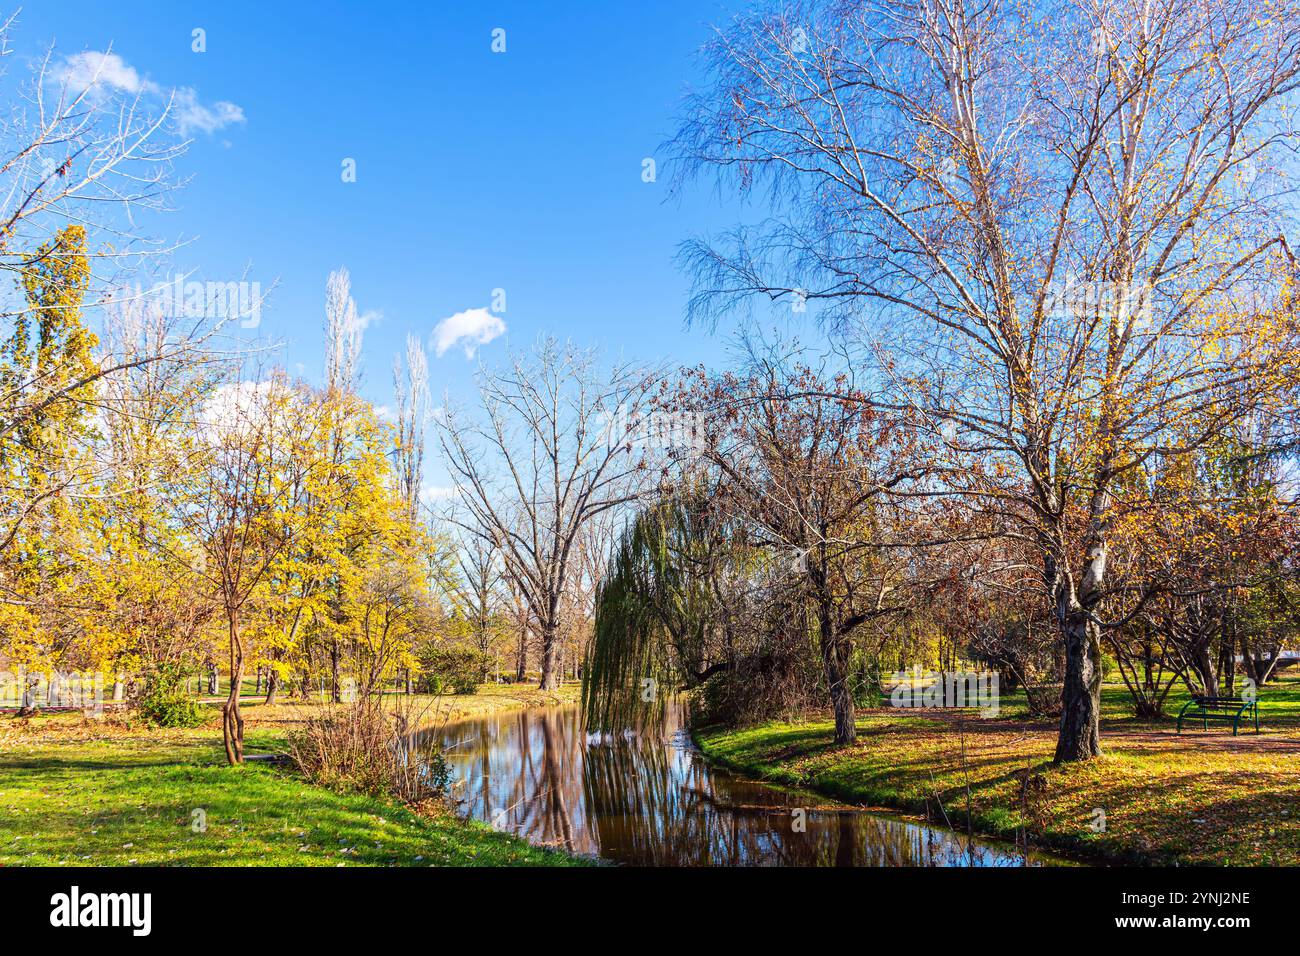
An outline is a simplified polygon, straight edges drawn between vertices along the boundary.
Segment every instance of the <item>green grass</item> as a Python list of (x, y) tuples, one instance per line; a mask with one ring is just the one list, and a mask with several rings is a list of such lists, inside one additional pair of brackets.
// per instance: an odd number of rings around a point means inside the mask
[[(289, 771), (255, 763), (229, 768), (211, 727), (193, 731), (154, 732), (92, 738), (87, 734), (9, 733), (0, 745), (0, 865), (175, 865), (206, 866), (471, 865), (478, 866), (562, 865), (586, 862), (449, 815), (420, 816), (390, 800), (336, 793), (309, 785)], [(271, 734), (254, 731), (248, 737), (249, 751), (278, 749), (280, 741)], [(206, 832), (195, 832), (196, 809), (206, 817)]]
[[(1260, 694), (1262, 734), (1233, 739), (1229, 725), (1212, 723), (1210, 732), (1173, 733), (1173, 718), (1149, 723), (1133, 720), (1123, 688), (1107, 688), (1104, 701), (1103, 758), (1082, 764), (1052, 766), (1056, 729), (1049, 723), (1028, 721), (1016, 701), (1004, 705), (996, 720), (984, 721), (971, 713), (959, 728), (956, 719), (886, 708), (860, 712), (858, 743), (847, 748), (832, 746), (832, 722), (772, 723), (750, 728), (701, 730), (696, 738), (706, 755), (738, 770), (785, 785), (809, 788), (848, 802), (935, 813), (939, 802), (957, 827), (965, 827), (966, 787), (969, 778), (973, 825), (984, 834), (1009, 840), (1026, 827), (1035, 845), (1097, 861), (1223, 865), (1300, 864), (1300, 680), (1293, 676), (1266, 687)], [(1097, 829), (1098, 810), (1105, 814), (1105, 829)], [(1170, 699), (1174, 712), (1182, 701)], [(961, 758), (964, 730), (966, 759)]]

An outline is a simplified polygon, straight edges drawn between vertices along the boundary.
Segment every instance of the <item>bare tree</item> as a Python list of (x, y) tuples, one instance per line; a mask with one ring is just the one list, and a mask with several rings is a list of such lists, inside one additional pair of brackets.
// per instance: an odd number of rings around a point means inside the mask
[(656, 377), (631, 365), (617, 365), (607, 371), (598, 370), (594, 354), (545, 338), (532, 356), (515, 355), (507, 369), (480, 371), (479, 394), (486, 421), (476, 424), (448, 410), (438, 423), (439, 445), (456, 483), (466, 516), (457, 522), (499, 549), (508, 575), (525, 602), (539, 633), (542, 651), (541, 687), (550, 690), (559, 685), (557, 662), (565, 598), (573, 584), (581, 537), (598, 517), (637, 499), (643, 471), (644, 454), (635, 443)]
[[(144, 88), (124, 91), (111, 82), (112, 52), (90, 54), (81, 69), (71, 71), (51, 47), (31, 68), (30, 76), (0, 120), (0, 271), (22, 272), (28, 254), (68, 221), (81, 222), (107, 239), (93, 252), (102, 278), (113, 265), (167, 253), (165, 245), (143, 241), (136, 231), (135, 218), (141, 210), (164, 209), (169, 192), (176, 186), (171, 164), (185, 151), (187, 142), (171, 135), (171, 100)], [(9, 55), (8, 38), (15, 18), (0, 23), (0, 57)]]
[(1287, 289), (1295, 268), (1282, 232), (1287, 186), (1281, 166), (1296, 142), (1286, 106), (1300, 72), (1300, 11), (1287, 4), (1262, 17), (1249, 0), (1059, 0), (1026, 8), (961, 0), (860, 0), (774, 7), (736, 20), (708, 49), (713, 81), (690, 101), (676, 151), (689, 170), (710, 170), (744, 191), (769, 184), (778, 213), (767, 225), (686, 252), (698, 279), (692, 314), (712, 318), (753, 296), (818, 306), (821, 319), (880, 339), (903, 402), (914, 405), (945, 439), (949, 492), (977, 502), (1037, 551), (1067, 658), (1057, 760), (1085, 759), (1100, 754), (1101, 637), (1108, 598), (1107, 561), (1125, 477), (1153, 457), (1185, 455), (1250, 406), (1294, 389), (1296, 329)]
[[(0, 273), (6, 273), (20, 286), (41, 260), (40, 252), (71, 223), (85, 232), (88, 271), (81, 308), (87, 311), (106, 306), (119, 315), (152, 309), (136, 278), (173, 249), (141, 234), (140, 213), (165, 210), (170, 192), (180, 185), (172, 168), (188, 144), (174, 132), (170, 97), (153, 87), (126, 91), (112, 81), (113, 53), (81, 53), (76, 70), (51, 47), (15, 85), (16, 94), (0, 114)], [(214, 341), (232, 315), (210, 316), (162, 315), (148, 319), (154, 326), (148, 334), (126, 339), (112, 333), (101, 339), (90, 363), (49, 360), (4, 376), (0, 391), (0, 447), (16, 440), (26, 426), (71, 408), (90, 413), (114, 407), (121, 414), (140, 416), (143, 409), (123, 407), (121, 383), (146, 366), (188, 367), (214, 361)], [(40, 505), (5, 487), (0, 508), (11, 513), (0, 551)], [(40, 315), (54, 306), (30, 302), (20, 296), (0, 302), (0, 321), (40, 325)], [(16, 15), (0, 24), (0, 58), (9, 56), (8, 40)], [(65, 488), (73, 476), (69, 472), (59, 482)]]
[(534, 630), (532, 613), (522, 592), (508, 573), (504, 579), (510, 595), (511, 618), (515, 631), (515, 682), (523, 682), (527, 674), (530, 646), (533, 642)]
[[(11, 107), (0, 116), (0, 270), (19, 280), (31, 266), (35, 251), (69, 221), (87, 226), (92, 274), (87, 303), (96, 304), (100, 292), (116, 285), (113, 272), (170, 250), (140, 236), (134, 219), (142, 211), (164, 208), (167, 195), (174, 186), (172, 166), (187, 144), (168, 135), (170, 100), (153, 105), (144, 91), (124, 95), (103, 78), (104, 64), (89, 75), (67, 76), (52, 48), (34, 66)], [(41, 376), (15, 383), (9, 394), (0, 395), (0, 434), (7, 434), (21, 422), (49, 405), (78, 394), (126, 362), (108, 357), (97, 368), (72, 376), (64, 369), (44, 369)], [(8, 39), (14, 17), (0, 24), (0, 56), (9, 54)], [(0, 306), (0, 318), (11, 321), (20, 314)], [(174, 340), (167, 351), (176, 351)]]
[(362, 344), (363, 330), (355, 301), (350, 293), (350, 276), (346, 268), (331, 272), (327, 278), (325, 311), (326, 388), (328, 392), (340, 391), (355, 392), (359, 375), (359, 360)]
[(910, 592), (899, 569), (909, 564), (895, 528), (905, 522), (893, 493), (911, 487), (925, 474), (903, 416), (874, 409), (869, 396), (850, 386), (844, 378), (775, 354), (752, 356), (742, 375), (699, 376), (685, 396), (686, 405), (709, 423), (702, 431), (701, 458), (722, 476), (714, 504), (748, 532), (755, 546), (769, 554), (775, 567), (789, 569), (784, 579), (793, 604), (807, 604), (813, 619), (827, 688), (834, 713), (836, 743), (851, 743), (856, 739), (855, 710), (850, 674), (855, 640), (863, 626), (907, 611)]
[(418, 511), (423, 481), (426, 429), (430, 414), (427, 354), (419, 338), (408, 334), (406, 342), (405, 359), (400, 355), (394, 360), (393, 375), (397, 406), (397, 477), (399, 490), (414, 521)]

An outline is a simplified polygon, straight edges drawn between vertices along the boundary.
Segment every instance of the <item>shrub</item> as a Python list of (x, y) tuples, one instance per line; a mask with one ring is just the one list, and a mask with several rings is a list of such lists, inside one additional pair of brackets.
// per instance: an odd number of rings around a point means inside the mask
[(872, 708), (880, 707), (884, 702), (880, 664), (878, 657), (863, 654), (859, 656), (858, 664), (851, 677), (851, 688), (855, 705), (859, 707)]
[(139, 715), (150, 724), (161, 727), (196, 727), (202, 725), (206, 718), (198, 701), (186, 692), (185, 685), (188, 674), (184, 668), (176, 664), (160, 664), (147, 674), (135, 706)]
[(476, 650), (451, 647), (427, 647), (421, 657), (421, 662), (424, 672), (421, 679), (422, 689), (430, 693), (474, 694), (492, 662), (490, 656)]
[(771, 642), (761, 653), (736, 657), (729, 670), (714, 675), (691, 693), (694, 706), (692, 718), (701, 725), (717, 723), (732, 726), (744, 726), (776, 718), (783, 718), (817, 709), (822, 706), (825, 699), (824, 678), (820, 662), (792, 642)]
[(393, 796), (410, 804), (445, 793), (451, 771), (440, 751), (425, 751), (407, 729), (417, 723), (404, 711), (386, 712), (381, 698), (363, 698), (345, 707), (325, 709), (309, 716), (302, 730), (289, 734), (288, 753), (299, 770), (311, 782), (336, 791)]
[(1062, 698), (1063, 684), (1057, 683), (1047, 684), (1025, 685), (1026, 694), (1029, 707), (1030, 715), (1036, 718), (1059, 718), (1062, 710)]

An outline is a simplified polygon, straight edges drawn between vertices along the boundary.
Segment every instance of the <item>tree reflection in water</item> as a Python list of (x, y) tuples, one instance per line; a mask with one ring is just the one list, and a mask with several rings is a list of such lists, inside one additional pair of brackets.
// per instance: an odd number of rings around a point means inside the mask
[(806, 866), (1016, 866), (1026, 862), (1011, 848), (969, 842), (962, 835), (877, 814), (833, 806), (811, 794), (783, 790), (736, 777), (703, 761), (681, 728), (681, 709), (671, 707), (665, 723), (613, 735), (586, 734), (576, 706), (516, 711), (460, 723), (422, 735), (419, 742), (442, 744), (456, 781), (454, 792), (463, 812), (538, 843), (627, 864), (700, 866), (773, 865)]

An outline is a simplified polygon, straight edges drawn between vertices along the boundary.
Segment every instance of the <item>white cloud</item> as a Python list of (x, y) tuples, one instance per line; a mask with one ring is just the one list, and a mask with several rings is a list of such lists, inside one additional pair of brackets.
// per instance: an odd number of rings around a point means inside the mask
[(456, 496), (458, 490), (453, 486), (444, 486), (426, 485), (421, 489), (420, 498), (423, 503), (429, 504), (450, 499)]
[(441, 358), (448, 350), (459, 344), (463, 347), (466, 357), (473, 358), (478, 347), (488, 343), (505, 333), (506, 326), (503, 320), (485, 308), (475, 308), (457, 313), (439, 322), (433, 331), (435, 354)]
[(211, 423), (218, 423), (236, 417), (248, 417), (264, 398), (272, 393), (274, 382), (270, 379), (259, 381), (242, 380), (222, 384), (208, 394), (202, 409), (201, 416), (204, 421)]
[(251, 430), (257, 417), (265, 413), (269, 399), (276, 395), (277, 382), (273, 380), (243, 381), (222, 384), (208, 394), (199, 412), (196, 431), (201, 439), (210, 443), (220, 441), (223, 437), (243, 434)]
[(120, 55), (110, 52), (87, 51), (66, 57), (64, 63), (53, 71), (54, 78), (67, 86), (75, 96), (94, 86), (98, 86), (134, 94), (143, 91), (157, 89), (154, 85), (142, 80), (136, 70), (124, 61)]
[(360, 329), (363, 331), (373, 324), (383, 319), (383, 313), (381, 310), (371, 309), (358, 314), (357, 321)]
[(65, 57), (63, 62), (52, 70), (51, 77), (66, 88), (70, 95), (77, 96), (87, 92), (88, 99), (98, 100), (115, 91), (133, 95), (157, 96), (161, 99), (170, 95), (172, 113), (181, 136), (188, 136), (195, 132), (211, 134), (228, 126), (246, 122), (242, 107), (228, 101), (217, 101), (209, 105), (200, 101), (196, 88), (184, 86), (170, 90), (144, 77), (118, 54), (110, 51), (86, 51)]
[(227, 101), (218, 101), (209, 106), (200, 102), (196, 90), (190, 87), (176, 88), (173, 94), (172, 112), (176, 120), (178, 132), (184, 137), (196, 132), (210, 134), (232, 124), (241, 124), (246, 121), (242, 108), (235, 104)]

